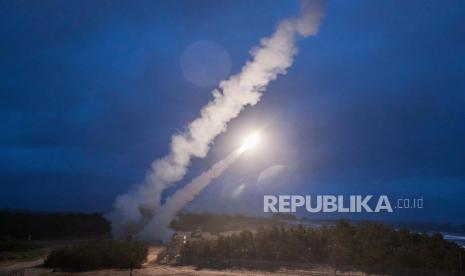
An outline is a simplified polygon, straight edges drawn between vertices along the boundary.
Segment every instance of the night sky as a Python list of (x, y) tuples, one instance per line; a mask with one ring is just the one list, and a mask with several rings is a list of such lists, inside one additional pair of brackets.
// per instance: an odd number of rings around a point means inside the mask
[[(299, 13), (299, 1), (207, 1), (0, 1), (0, 207), (18, 210), (108, 212), (115, 197), (143, 179), (152, 161), (167, 154), (171, 135), (182, 130), (212, 97), (210, 93), (221, 79), (238, 72), (250, 57), (249, 51), (263, 38), (270, 35), (280, 20)], [(236, 148), (243, 134), (257, 128), (263, 129), (264, 143), (256, 153), (243, 157), (188, 207), (192, 210), (260, 214), (262, 194), (387, 194), (393, 197), (423, 197), (426, 207), (422, 210), (410, 210), (380, 217), (455, 222), (465, 222), (465, 1), (329, 1), (318, 35), (299, 41), (299, 53), (289, 71), (271, 84), (258, 105), (246, 109), (215, 142), (207, 158), (194, 160), (186, 178), (166, 193), (165, 197)]]

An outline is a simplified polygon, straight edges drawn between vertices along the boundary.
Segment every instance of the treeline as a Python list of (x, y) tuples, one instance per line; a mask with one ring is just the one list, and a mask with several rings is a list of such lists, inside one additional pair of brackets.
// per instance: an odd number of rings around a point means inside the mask
[(101, 238), (110, 236), (111, 227), (109, 222), (100, 214), (54, 213), (56, 214), (41, 213), (13, 212), (6, 211), (0, 211), (0, 239), (4, 240), (7, 239), (33, 240), (48, 239), (86, 238)]
[(390, 224), (398, 228), (405, 228), (420, 232), (444, 232), (458, 234), (465, 234), (465, 224), (463, 225), (456, 225), (448, 223), (418, 222), (391, 222)]
[(386, 272), (403, 269), (418, 269), (448, 272), (458, 272), (464, 264), (459, 263), (465, 261), (465, 250), (455, 244), (445, 241), (440, 233), (430, 236), (423, 234), (411, 233), (407, 230), (397, 230), (379, 223), (367, 222), (355, 224), (350, 224), (346, 221), (339, 221), (335, 227), (324, 227), (317, 229), (307, 228), (300, 225), (295, 227), (276, 226), (268, 227), (261, 227), (255, 232), (245, 231), (227, 236), (220, 236), (215, 240), (200, 240), (187, 242), (181, 252), (181, 258), (184, 263), (199, 263), (209, 259), (217, 260), (240, 259), (292, 262), (315, 264), (324, 264), (342, 268), (362, 270), (368, 272)]
[(172, 221), (170, 227), (177, 231), (193, 231), (198, 229), (215, 234), (228, 231), (237, 231), (245, 229), (249, 229), (250, 230), (255, 229), (261, 226), (270, 226), (278, 222), (268, 218), (250, 217), (239, 215), (229, 215), (221, 214), (223, 215), (204, 213), (180, 213), (176, 219)]

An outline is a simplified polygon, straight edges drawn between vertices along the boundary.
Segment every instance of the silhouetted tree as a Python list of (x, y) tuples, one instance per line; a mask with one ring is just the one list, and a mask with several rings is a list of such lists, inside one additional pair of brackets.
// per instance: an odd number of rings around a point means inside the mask
[(110, 235), (111, 227), (109, 222), (100, 214), (57, 213), (52, 214), (46, 213), (9, 212), (5, 211), (0, 211), (0, 239), (11, 238), (21, 239), (25, 240), (30, 238), (35, 239), (51, 239), (74, 238), (101, 237), (107, 237)]

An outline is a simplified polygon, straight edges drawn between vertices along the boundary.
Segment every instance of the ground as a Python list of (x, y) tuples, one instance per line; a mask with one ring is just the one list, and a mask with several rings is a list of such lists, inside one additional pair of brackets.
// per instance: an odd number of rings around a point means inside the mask
[[(173, 266), (156, 264), (155, 260), (158, 254), (163, 248), (159, 246), (150, 248), (147, 262), (139, 269), (135, 269), (132, 275), (136, 276), (161, 275), (201, 275), (214, 276), (223, 275), (227, 276), (240, 275), (321, 275), (367, 275), (363, 273), (345, 272), (347, 273), (339, 272), (336, 274), (333, 269), (318, 268), (313, 270), (282, 270), (271, 272), (234, 269), (215, 270), (209, 269), (203, 269), (199, 270), (192, 266)], [(108, 269), (95, 271), (81, 272), (62, 272), (47, 268), (40, 267), (44, 260), (42, 257), (32, 261), (3, 264), (0, 264), (0, 275), (5, 275), (12, 276), (16, 274), (1, 274), (16, 271), (20, 271), (24, 269), (24, 276), (63, 276), (67, 275), (74, 276), (122, 276), (130, 275), (128, 270), (122, 270)]]

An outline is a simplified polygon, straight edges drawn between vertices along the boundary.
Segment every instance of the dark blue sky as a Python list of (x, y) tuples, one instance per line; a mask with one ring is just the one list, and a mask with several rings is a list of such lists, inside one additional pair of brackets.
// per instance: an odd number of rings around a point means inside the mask
[[(214, 87), (197, 86), (185, 78), (180, 58), (188, 47), (197, 41), (212, 41), (229, 55), (230, 73), (236, 73), (249, 58), (249, 50), (272, 32), (279, 20), (298, 13), (299, 2), (288, 1), (0, 1), (0, 208), (27, 209), (45, 211), (109, 211), (115, 197), (143, 179), (151, 161), (167, 153), (170, 136), (196, 117), (200, 109), (211, 97), (210, 92)], [(206, 160), (195, 160), (187, 180), (223, 157), (238, 144), (234, 142), (242, 130), (266, 126), (266, 158), (249, 156), (238, 162), (192, 204), (194, 208), (258, 213), (259, 208), (245, 204), (265, 193), (300, 193), (389, 194), (393, 196), (423, 196), (428, 209), (398, 214), (402, 218), (460, 222), (465, 222), (465, 41), (465, 3), (461, 1), (332, 1), (327, 4), (325, 16), (318, 35), (299, 42), (299, 54), (288, 74), (273, 82), (258, 105), (247, 109), (231, 123), (229, 131), (219, 136)], [(267, 173), (271, 176), (265, 185), (259, 176)], [(244, 187), (242, 192), (233, 192), (241, 183)]]

